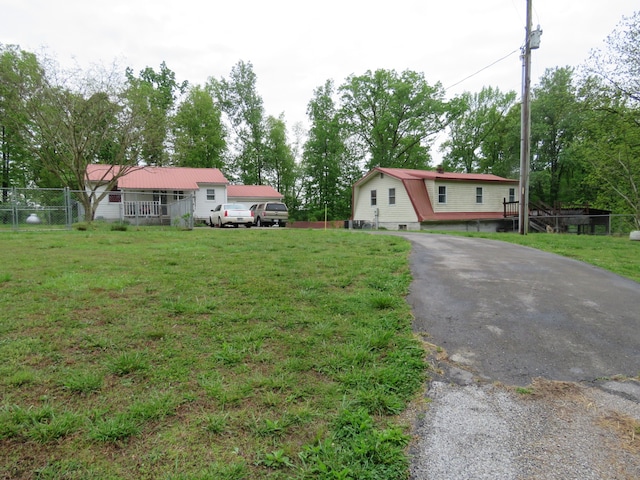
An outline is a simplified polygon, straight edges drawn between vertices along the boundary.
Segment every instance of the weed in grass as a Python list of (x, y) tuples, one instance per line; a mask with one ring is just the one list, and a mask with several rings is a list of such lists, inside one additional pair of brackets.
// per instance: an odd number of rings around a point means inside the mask
[(4, 406), (0, 411), (0, 439), (20, 436), (44, 443), (69, 434), (79, 429), (84, 422), (83, 417), (71, 412), (56, 413), (52, 406), (47, 405), (37, 408), (25, 408), (16, 405), (12, 406)]
[(19, 387), (35, 383), (37, 382), (37, 376), (35, 372), (31, 370), (22, 370), (18, 370), (7, 378), (6, 382), (10, 385), (15, 387)]
[(281, 419), (257, 419), (254, 417), (249, 422), (250, 429), (258, 436), (264, 437), (268, 436), (273, 437), (279, 437), (284, 435), (288, 425)]
[(114, 374), (119, 376), (123, 376), (133, 372), (146, 370), (148, 367), (148, 362), (145, 357), (147, 356), (143, 352), (135, 351), (123, 352), (118, 356), (111, 358), (108, 365), (109, 371)]
[(531, 388), (527, 387), (516, 387), (515, 392), (521, 395), (532, 395), (534, 392), (535, 391)]
[(98, 391), (102, 388), (103, 382), (103, 375), (99, 372), (83, 370), (80, 371), (76, 370), (72, 370), (64, 372), (64, 378), (61, 383), (64, 388), (74, 393), (85, 394)]
[(285, 453), (284, 449), (280, 449), (271, 452), (265, 453), (262, 457), (257, 463), (268, 467), (277, 469), (284, 468), (289, 468), (294, 467), (294, 465), (289, 457)]
[(224, 365), (235, 365), (241, 362), (244, 358), (246, 354), (246, 347), (239, 347), (233, 344), (225, 342), (221, 345), (219, 352), (218, 350), (213, 357), (220, 363)]
[(129, 417), (138, 421), (143, 421), (159, 419), (168, 416), (174, 415), (176, 407), (179, 403), (171, 394), (165, 394), (152, 397), (152, 398), (135, 402), (129, 407), (128, 412)]
[(203, 426), (204, 430), (211, 434), (218, 435), (226, 432), (228, 427), (229, 421), (229, 416), (228, 412), (223, 414), (210, 414), (205, 416), (203, 420)]
[(369, 414), (374, 415), (396, 415), (402, 412), (405, 406), (404, 402), (396, 395), (387, 391), (383, 388), (369, 389), (360, 390), (356, 395), (355, 404), (364, 407)]
[(119, 414), (112, 417), (100, 419), (91, 426), (89, 433), (89, 439), (99, 442), (110, 442), (115, 443), (127, 440), (129, 437), (138, 435), (141, 431), (141, 427), (139, 421), (131, 416), (126, 414)]
[(64, 412), (60, 414), (54, 414), (45, 420), (35, 423), (25, 432), (25, 436), (30, 439), (42, 443), (46, 443), (73, 433), (79, 430), (84, 423), (84, 418), (73, 412)]
[(405, 478), (409, 460), (403, 453), (411, 438), (398, 428), (391, 428), (384, 430), (377, 429), (371, 416), (362, 408), (357, 409), (345, 408), (336, 419), (332, 436), (313, 445), (305, 447), (299, 456), (303, 464), (302, 470), (306, 478)]
[(376, 294), (371, 299), (371, 303), (373, 307), (378, 310), (382, 310), (391, 309), (395, 307), (397, 303), (397, 299), (390, 295)]
[(12, 280), (12, 275), (9, 273), (0, 273), (0, 283), (4, 283), (8, 282)]

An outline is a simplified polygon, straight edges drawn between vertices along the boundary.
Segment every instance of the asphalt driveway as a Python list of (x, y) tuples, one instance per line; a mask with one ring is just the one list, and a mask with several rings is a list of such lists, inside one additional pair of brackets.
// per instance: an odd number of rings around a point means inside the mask
[(536, 377), (567, 381), (591, 381), (621, 375), (633, 377), (640, 374), (640, 284), (587, 264), (526, 247), (485, 239), (416, 233), (402, 233), (413, 245), (410, 261), (414, 278), (408, 298), (414, 313), (414, 331), (427, 333), (431, 342), (446, 349), (450, 359), (470, 370), (479, 377), (512, 385), (528, 385)]

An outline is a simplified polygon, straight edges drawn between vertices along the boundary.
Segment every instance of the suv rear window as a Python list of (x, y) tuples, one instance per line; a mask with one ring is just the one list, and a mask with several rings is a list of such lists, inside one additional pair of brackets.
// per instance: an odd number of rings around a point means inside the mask
[(282, 204), (274, 203), (272, 204), (267, 204), (266, 206), (266, 210), (269, 211), (287, 211), (287, 208), (285, 204)]

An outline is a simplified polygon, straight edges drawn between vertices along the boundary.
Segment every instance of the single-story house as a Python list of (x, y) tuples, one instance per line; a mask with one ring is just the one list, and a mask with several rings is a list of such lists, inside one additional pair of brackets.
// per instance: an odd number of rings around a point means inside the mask
[(354, 226), (368, 226), (372, 228), (385, 228), (395, 230), (450, 229), (495, 231), (498, 226), (504, 222), (504, 202), (517, 201), (518, 187), (519, 181), (505, 178), (490, 174), (473, 174), (445, 172), (441, 169), (434, 171), (376, 167), (355, 183), (352, 190), (352, 221)]
[[(161, 167), (141, 167), (133, 169), (118, 179), (117, 184), (98, 206), (95, 217), (107, 220), (123, 220), (136, 219), (136, 223), (140, 223), (142, 218), (147, 223), (167, 223), (188, 213), (197, 221), (208, 220), (211, 211), (219, 204), (235, 202), (244, 203), (249, 207), (255, 202), (280, 200), (284, 197), (271, 186), (231, 185), (219, 169), (215, 168)], [(113, 166), (101, 164), (92, 164), (87, 167), (87, 179), (93, 188), (97, 185), (98, 194), (102, 193), (107, 183), (112, 178)]]

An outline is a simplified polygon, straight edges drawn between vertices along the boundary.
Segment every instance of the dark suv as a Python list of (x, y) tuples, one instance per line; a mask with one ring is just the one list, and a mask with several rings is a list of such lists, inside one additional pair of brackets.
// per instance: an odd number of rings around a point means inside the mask
[(285, 227), (288, 220), (288, 210), (286, 204), (279, 202), (266, 202), (253, 205), (251, 208), (253, 215), (255, 225), (259, 227), (266, 226), (278, 225), (282, 227)]

